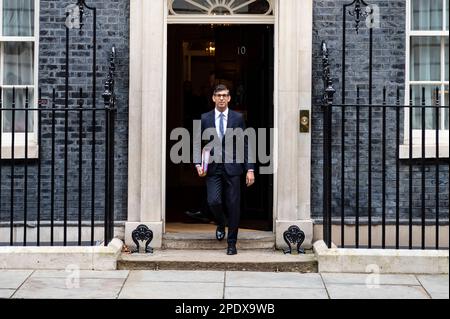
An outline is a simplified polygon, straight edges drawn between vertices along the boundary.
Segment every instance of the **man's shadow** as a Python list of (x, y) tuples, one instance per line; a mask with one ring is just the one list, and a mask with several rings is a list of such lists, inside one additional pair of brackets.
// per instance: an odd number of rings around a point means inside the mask
[[(213, 224), (217, 224), (217, 221), (210, 209), (206, 199), (206, 194), (204, 194), (202, 204), (203, 205), (199, 208), (195, 208), (189, 209), (185, 211), (185, 215), (186, 215), (194, 220), (199, 222)], [(224, 207), (225, 216), (226, 220), (226, 225), (228, 225), (228, 215), (226, 207)]]

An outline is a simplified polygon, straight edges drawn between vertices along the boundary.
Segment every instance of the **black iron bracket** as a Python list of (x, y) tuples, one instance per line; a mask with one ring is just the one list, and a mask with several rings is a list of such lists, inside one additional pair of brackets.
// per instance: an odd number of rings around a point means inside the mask
[[(305, 234), (298, 226), (294, 225), (293, 225), (288, 228), (288, 230), (283, 233), (283, 237), (289, 248), (283, 252), (286, 254), (305, 254), (305, 251), (301, 247), (305, 239)], [(294, 251), (293, 247), (295, 247)]]
[[(153, 240), (153, 233), (146, 225), (140, 224), (132, 233), (132, 239), (133, 241), (136, 245), (136, 250), (133, 251), (133, 253), (153, 253), (153, 248), (149, 247), (150, 242)], [(139, 242), (144, 242), (144, 246), (142, 247)]]

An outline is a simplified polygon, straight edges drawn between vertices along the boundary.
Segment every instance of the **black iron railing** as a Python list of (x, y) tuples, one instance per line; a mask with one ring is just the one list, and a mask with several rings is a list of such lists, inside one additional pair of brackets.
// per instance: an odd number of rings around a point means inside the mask
[[(396, 89), (394, 101), (389, 101), (386, 87), (379, 91), (382, 100), (381, 104), (364, 104), (359, 86), (356, 93), (356, 103), (335, 104), (334, 99), (335, 91), (333, 87), (326, 43), (322, 43), (324, 84), (323, 113), (323, 209), (324, 239), (329, 247), (334, 243), (342, 247), (395, 248), (431, 248), (440, 249), (440, 226), (448, 226), (449, 208), (449, 176), (450, 166), (448, 144), (450, 139), (448, 127), (442, 128), (442, 117), (449, 114), (449, 106), (440, 102), (441, 92), (437, 87), (432, 94), (432, 105), (426, 105), (426, 91), (423, 87), (419, 105), (410, 99), (409, 105), (403, 105), (400, 99), (402, 90)], [(407, 241), (402, 243), (400, 227), (407, 227)], [(346, 225), (354, 228), (354, 235), (346, 236)], [(434, 235), (434, 243), (430, 244), (426, 231), (432, 231)], [(374, 230), (380, 228), (380, 239), (374, 242)], [(420, 239), (414, 240), (415, 232), (413, 227), (419, 227)], [(333, 237), (333, 225), (340, 228), (339, 234)], [(420, 119), (420, 123), (413, 123), (413, 113)], [(367, 229), (365, 234), (360, 233), (363, 226)], [(433, 118), (433, 123), (426, 122), (426, 118)], [(365, 240), (364, 245), (360, 241), (363, 236)], [(386, 240), (393, 235), (393, 241)], [(340, 125), (332, 125), (340, 121)]]
[[(103, 95), (104, 107), (85, 107), (84, 102), (87, 97), (80, 88), (76, 105), (68, 104), (69, 99), (60, 99), (55, 90), (45, 97), (39, 89), (38, 104), (35, 108), (29, 88), (24, 89), (21, 97), (15, 88), (8, 88), (11, 92), (6, 103), (4, 88), (0, 88), (0, 245), (93, 245), (102, 240), (106, 246), (114, 236), (114, 144), (116, 105), (116, 99), (114, 91), (115, 51), (114, 46), (110, 56), (110, 67)], [(94, 231), (102, 226), (104, 230), (103, 236)], [(66, 91), (64, 97), (70, 95)], [(24, 105), (19, 104), (24, 99)]]
[[(87, 245), (94, 245), (96, 241), (101, 240), (106, 244), (113, 238), (114, 208), (114, 137), (115, 103), (113, 98), (101, 108), (77, 107), (69, 108), (57, 104), (55, 90), (51, 95), (51, 104), (47, 107), (41, 104), (44, 100), (40, 92), (39, 107), (31, 108), (27, 94), (25, 106), (16, 105), (15, 89), (12, 95), (12, 104), (6, 107), (1, 100), (2, 90), (0, 86), (0, 121), (4, 130), (0, 142), (0, 235), (0, 245)], [(104, 226), (105, 234), (103, 238), (95, 235), (95, 227)], [(83, 235), (82, 230), (87, 227), (91, 229)], [(21, 114), (22, 122), (17, 119), (17, 114)], [(68, 234), (69, 228), (77, 232)], [(33, 234), (29, 235), (28, 230), (33, 228)], [(35, 124), (29, 124), (31, 119), (35, 119)], [(19, 132), (17, 126), (26, 128)], [(94, 187), (89, 183), (95, 179)], [(105, 172), (99, 171), (104, 166)]]

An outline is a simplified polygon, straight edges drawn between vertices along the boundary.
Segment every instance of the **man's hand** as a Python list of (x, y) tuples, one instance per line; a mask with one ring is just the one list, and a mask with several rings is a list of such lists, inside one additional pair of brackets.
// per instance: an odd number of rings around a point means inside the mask
[(205, 175), (201, 166), (197, 166), (197, 168), (196, 166), (198, 174), (200, 177), (204, 177)]
[(246, 183), (247, 187), (249, 187), (253, 185), (255, 181), (255, 179), (254, 172), (252, 171), (248, 171), (246, 177)]

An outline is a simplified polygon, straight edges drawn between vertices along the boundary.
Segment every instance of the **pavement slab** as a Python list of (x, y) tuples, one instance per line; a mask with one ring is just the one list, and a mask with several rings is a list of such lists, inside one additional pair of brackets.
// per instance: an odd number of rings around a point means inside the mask
[(136, 270), (130, 272), (127, 282), (137, 282), (141, 281), (160, 282), (183, 282), (216, 283), (224, 283), (224, 272), (216, 271), (154, 271)]
[(16, 289), (0, 289), (0, 299), (5, 299), (9, 298), (14, 294), (15, 290)]
[(449, 275), (418, 275), (417, 277), (420, 282), (424, 288), (430, 295), (434, 300), (434, 298), (439, 299), (449, 299)]
[(449, 299), (449, 275), (372, 274), (332, 273), (265, 272), (250, 271), (154, 270), (91, 271), (85, 270), (69, 269), (65, 270), (0, 270), (0, 298), (51, 299), (112, 299), (116, 298), (131, 299), (292, 299), (443, 299)]
[(67, 278), (68, 276), (72, 276), (77, 273), (80, 275), (80, 278), (87, 279), (125, 279), (129, 276), (129, 271), (124, 270), (116, 271), (105, 271), (83, 270), (78, 270), (75, 268), (64, 270), (38, 270), (33, 273), (31, 277), (34, 278)]
[(332, 284), (360, 284), (365, 285), (366, 283), (370, 284), (378, 283), (381, 285), (399, 285), (420, 286), (420, 283), (414, 275), (406, 275), (376, 274), (372, 273), (368, 274), (332, 273), (322, 273), (321, 275), (325, 284), (327, 285)]
[(252, 287), (275, 288), (300, 288), (305, 289), (309, 288), (314, 289), (321, 289), (325, 288), (322, 280), (319, 274), (282, 273), (269, 273), (247, 272), (226, 272), (226, 281), (225, 283), (226, 287)]
[(31, 275), (33, 271), (31, 270), (0, 270), (0, 289), (16, 289)]
[(13, 296), (13, 298), (40, 299), (113, 299), (117, 297), (124, 283), (125, 279), (79, 279), (79, 285), (75, 278), (31, 278), (27, 280)]
[(121, 299), (223, 299), (223, 283), (204, 283), (182, 282), (147, 282), (127, 281), (122, 290), (119, 297)]
[(421, 286), (390, 285), (380, 285), (376, 286), (348, 284), (330, 284), (326, 286), (331, 299), (429, 299), (429, 297), (425, 290)]
[(287, 288), (256, 288), (234, 287), (225, 287), (225, 299), (328, 299), (327, 293), (325, 289), (309, 289)]

